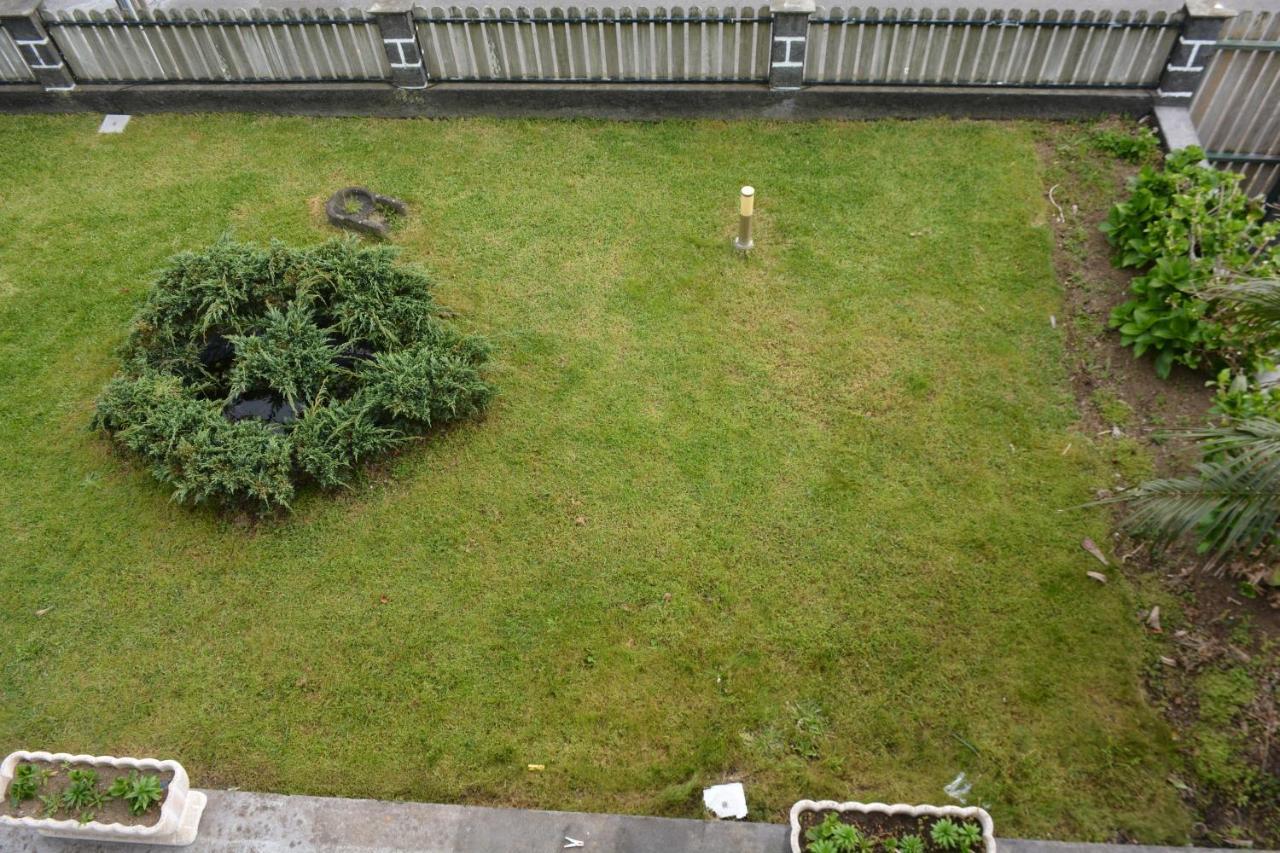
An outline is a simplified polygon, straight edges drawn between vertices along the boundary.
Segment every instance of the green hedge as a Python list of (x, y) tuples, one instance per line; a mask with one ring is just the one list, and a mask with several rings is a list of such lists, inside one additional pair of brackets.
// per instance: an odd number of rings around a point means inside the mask
[(94, 424), (143, 459), (157, 479), (173, 488), (174, 499), (264, 512), (288, 507), (297, 489), (309, 481), (328, 488), (345, 484), (360, 464), (437, 425), (480, 413), (494, 392), (480, 374), (490, 349), (482, 339), (462, 334), (440, 318), (425, 274), (395, 262), (396, 249), (337, 239), (311, 248), (259, 247), (223, 240), (203, 252), (183, 253), (169, 260), (136, 318), (123, 351), (124, 370), (107, 384), (97, 403)]

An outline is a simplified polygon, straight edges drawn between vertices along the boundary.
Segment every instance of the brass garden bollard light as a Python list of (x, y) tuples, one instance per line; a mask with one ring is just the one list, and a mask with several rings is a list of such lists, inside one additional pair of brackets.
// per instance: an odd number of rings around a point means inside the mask
[(752, 225), (754, 206), (754, 188), (750, 186), (743, 186), (740, 192), (740, 214), (738, 235), (733, 243), (736, 250), (744, 252), (753, 248)]

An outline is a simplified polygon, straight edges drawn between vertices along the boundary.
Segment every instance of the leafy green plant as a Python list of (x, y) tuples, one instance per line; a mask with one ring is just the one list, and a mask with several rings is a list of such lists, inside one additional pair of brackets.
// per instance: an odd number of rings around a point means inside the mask
[(1280, 352), (1280, 277), (1233, 279), (1210, 287), (1201, 295), (1216, 304), (1229, 329), (1228, 341), (1235, 348), (1223, 354), (1226, 361), (1240, 372), (1253, 373), (1274, 368), (1276, 359)]
[(494, 392), (479, 373), (491, 354), (484, 340), (463, 334), (441, 320), (423, 273), (395, 264), (396, 250), (337, 240), (301, 250), (273, 243), (267, 250), (223, 240), (204, 252), (176, 255), (158, 276), (123, 348), (124, 368), (101, 392), (93, 423), (141, 458), (177, 501), (206, 502), (264, 512), (288, 507), (299, 485), (309, 481), (327, 489), (347, 483), (359, 464), (437, 426), (480, 413)]
[[(1163, 543), (1182, 538), (1194, 538), (1201, 553), (1211, 553), (1216, 560), (1232, 553), (1268, 552), (1275, 547), (1280, 516), (1280, 420), (1254, 418), (1221, 426), (1182, 432), (1200, 443), (1204, 461), (1197, 465), (1193, 476), (1151, 480), (1102, 503), (1125, 502), (1132, 508), (1124, 523), (1133, 530)], [(1280, 581), (1280, 569), (1275, 580)]]
[(1215, 382), (1209, 384), (1217, 388), (1211, 412), (1231, 420), (1247, 420), (1253, 418), (1266, 418), (1280, 421), (1280, 388), (1261, 388), (1245, 373), (1232, 374), (1231, 368), (1225, 368), (1219, 373)]
[(1202, 165), (1203, 151), (1193, 147), (1169, 154), (1163, 169), (1145, 166), (1135, 180), (1129, 200), (1114, 206), (1102, 228), (1116, 252), (1117, 265), (1143, 269), (1130, 285), (1134, 297), (1113, 310), (1110, 324), (1119, 330), (1124, 345), (1133, 347), (1136, 357), (1153, 351), (1157, 374), (1166, 378), (1176, 363), (1193, 369), (1217, 362), (1247, 366), (1266, 352), (1249, 328), (1221, 309), (1221, 299), (1205, 292), (1237, 276), (1270, 276), (1280, 269), (1280, 248), (1274, 243), (1280, 232), (1280, 223), (1264, 221), (1264, 206), (1240, 190), (1241, 176)]
[(930, 829), (930, 839), (941, 848), (959, 853), (967, 853), (981, 841), (981, 830), (977, 825), (967, 822), (955, 821), (949, 818), (943, 818), (933, 823)]
[(822, 822), (808, 830), (805, 837), (811, 842), (807, 848), (812, 853), (868, 853), (874, 846), (855, 826), (841, 822), (836, 812), (828, 812)]
[(57, 793), (50, 793), (39, 796), (39, 799), (42, 806), (41, 816), (45, 818), (51, 818), (56, 816), (62, 805), (61, 795)]
[(141, 815), (149, 808), (163, 799), (164, 793), (159, 777), (153, 774), (141, 774), (135, 769), (126, 776), (118, 777), (108, 789), (108, 796), (125, 800), (128, 804), (132, 814)]
[(977, 847), (981, 844), (982, 836), (982, 831), (978, 825), (970, 822), (966, 822), (961, 825), (962, 842), (962, 850), (971, 850)]
[(69, 810), (76, 812), (83, 812), (100, 807), (104, 799), (103, 793), (98, 786), (98, 777), (96, 771), (89, 769), (72, 769), (68, 771), (69, 783), (62, 794), (62, 805)]
[(806, 839), (810, 841), (817, 841), (830, 840), (836, 827), (841, 825), (838, 815), (834, 812), (828, 812), (820, 823), (810, 828), (805, 834)]
[(1104, 129), (1094, 132), (1091, 138), (1092, 145), (1099, 150), (1113, 155), (1129, 162), (1138, 163), (1152, 158), (1159, 151), (1159, 139), (1155, 132), (1147, 127), (1137, 127), (1133, 131)]
[(913, 834), (909, 834), (897, 839), (896, 849), (897, 853), (924, 853), (924, 841), (920, 836)]
[(876, 843), (855, 826), (842, 822), (836, 812), (828, 812), (821, 823), (809, 829), (806, 834), (806, 838), (810, 843), (806, 849), (811, 853), (825, 851), (832, 853), (872, 853), (875, 849)]
[(21, 764), (16, 767), (9, 788), (10, 801), (15, 807), (26, 800), (36, 797), (44, 779), (34, 764)]
[(868, 838), (857, 828), (849, 824), (842, 823), (833, 829), (831, 837), (836, 844), (840, 853), (871, 853), (875, 846), (872, 840)]

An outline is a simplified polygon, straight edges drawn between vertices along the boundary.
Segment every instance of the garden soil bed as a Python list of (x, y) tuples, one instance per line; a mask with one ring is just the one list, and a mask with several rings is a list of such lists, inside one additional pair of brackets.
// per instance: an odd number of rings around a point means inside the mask
[[(97, 772), (99, 790), (105, 792), (117, 778), (124, 777), (135, 771), (158, 776), (166, 797), (175, 773), (171, 771), (147, 771), (134, 768), (105, 766), (89, 763), (73, 762), (69, 763), (32, 760), (19, 763), (33, 765), (40, 771), (51, 771), (36, 797), (16, 805), (6, 796), (0, 807), (0, 814), (17, 818), (44, 818), (44, 808), (38, 797), (51, 793), (61, 794), (68, 782), (68, 770), (86, 768)], [(133, 815), (123, 798), (112, 798), (104, 801), (100, 807), (93, 810), (95, 821), (106, 824), (114, 823), (129, 826), (153, 826), (160, 820), (164, 801), (154, 804), (142, 815)], [(53, 819), (77, 819), (77, 815), (66, 809), (60, 809)]]
[[(926, 852), (939, 849), (932, 841), (929, 833), (934, 823), (944, 818), (925, 815), (914, 816), (906, 814), (865, 813), (853, 811), (838, 812), (832, 809), (802, 811), (797, 817), (801, 828), (800, 837), (803, 843), (809, 830), (823, 821), (827, 814), (836, 812), (841, 822), (855, 826), (869, 839), (876, 842), (875, 849), (881, 849), (883, 840), (893, 837), (899, 838), (906, 835), (917, 835), (923, 840)], [(976, 825), (981, 831), (981, 824), (975, 820), (952, 817), (953, 822), (962, 824), (969, 823)]]
[[(1197, 815), (1194, 843), (1280, 848), (1280, 803), (1255, 802), (1242, 808), (1196, 775), (1196, 726), (1203, 725), (1197, 680), (1203, 673), (1247, 666), (1257, 687), (1253, 701), (1231, 723), (1240, 742), (1248, 745), (1241, 762), (1265, 784), (1280, 785), (1280, 716), (1276, 691), (1280, 680), (1280, 591), (1245, 582), (1260, 577), (1265, 566), (1241, 561), (1215, 572), (1204, 571), (1204, 559), (1183, 547), (1157, 552), (1119, 530), (1124, 507), (1116, 508), (1111, 551), (1137, 586), (1154, 582), (1181, 604), (1166, 631), (1153, 632), (1146, 688), (1151, 701), (1160, 706), (1188, 760), (1186, 778), (1166, 780), (1178, 786)], [(1177, 367), (1167, 381), (1156, 377), (1151, 358), (1136, 359), (1108, 326), (1111, 309), (1127, 299), (1133, 271), (1116, 269), (1111, 262), (1111, 246), (1098, 228), (1112, 204), (1126, 197), (1126, 182), (1138, 168), (1088, 149), (1088, 129), (1064, 125), (1041, 146), (1047, 191), (1054, 190), (1049, 216), (1054, 233), (1054, 264), (1063, 288), (1063, 333), (1071, 379), (1081, 415), (1080, 430), (1090, 437), (1135, 443), (1150, 460), (1155, 476), (1185, 475), (1200, 458), (1192, 442), (1160, 436), (1162, 431), (1206, 425), (1213, 397), (1205, 376)], [(1114, 421), (1116, 410), (1132, 415), (1122, 426)], [(1104, 488), (1095, 497), (1107, 497), (1112, 491)]]

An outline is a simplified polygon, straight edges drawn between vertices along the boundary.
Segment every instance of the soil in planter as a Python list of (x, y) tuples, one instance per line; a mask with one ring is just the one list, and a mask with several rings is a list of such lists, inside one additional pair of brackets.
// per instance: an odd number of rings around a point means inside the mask
[[(872, 843), (877, 851), (883, 850), (883, 842), (891, 838), (901, 838), (907, 835), (918, 835), (923, 842), (926, 853), (944, 850), (933, 842), (930, 834), (933, 824), (944, 818), (928, 816), (912, 816), (904, 814), (891, 815), (879, 813), (863, 814), (865, 813), (851, 812), (835, 812), (841, 822), (854, 826)], [(807, 836), (809, 829), (821, 823), (832, 810), (811, 811), (802, 811), (798, 817), (801, 830), (802, 850), (807, 850), (809, 842)], [(949, 817), (951, 821), (958, 824), (973, 824), (981, 830), (981, 824), (975, 820), (953, 817)], [(971, 853), (981, 853), (982, 848), (980, 844)]]
[[(40, 798), (49, 795), (60, 797), (69, 784), (68, 771), (74, 769), (93, 769), (98, 775), (98, 789), (105, 796), (102, 805), (90, 810), (93, 816), (87, 819), (107, 824), (113, 823), (129, 826), (151, 826), (159, 821), (164, 800), (154, 804), (140, 815), (132, 814), (127, 802), (121, 798), (106, 798), (105, 793), (117, 778), (126, 777), (136, 768), (105, 767), (91, 764), (42, 761), (31, 761), (18, 763), (35, 765), (38, 774), (45, 771), (50, 773), (39, 788), (36, 796), (15, 805), (7, 794), (0, 806), (0, 814), (16, 817), (65, 819), (79, 820), (82, 814), (63, 806), (52, 815), (48, 815)], [(141, 769), (139, 773), (158, 776), (165, 798), (174, 775), (172, 771), (152, 771)]]

